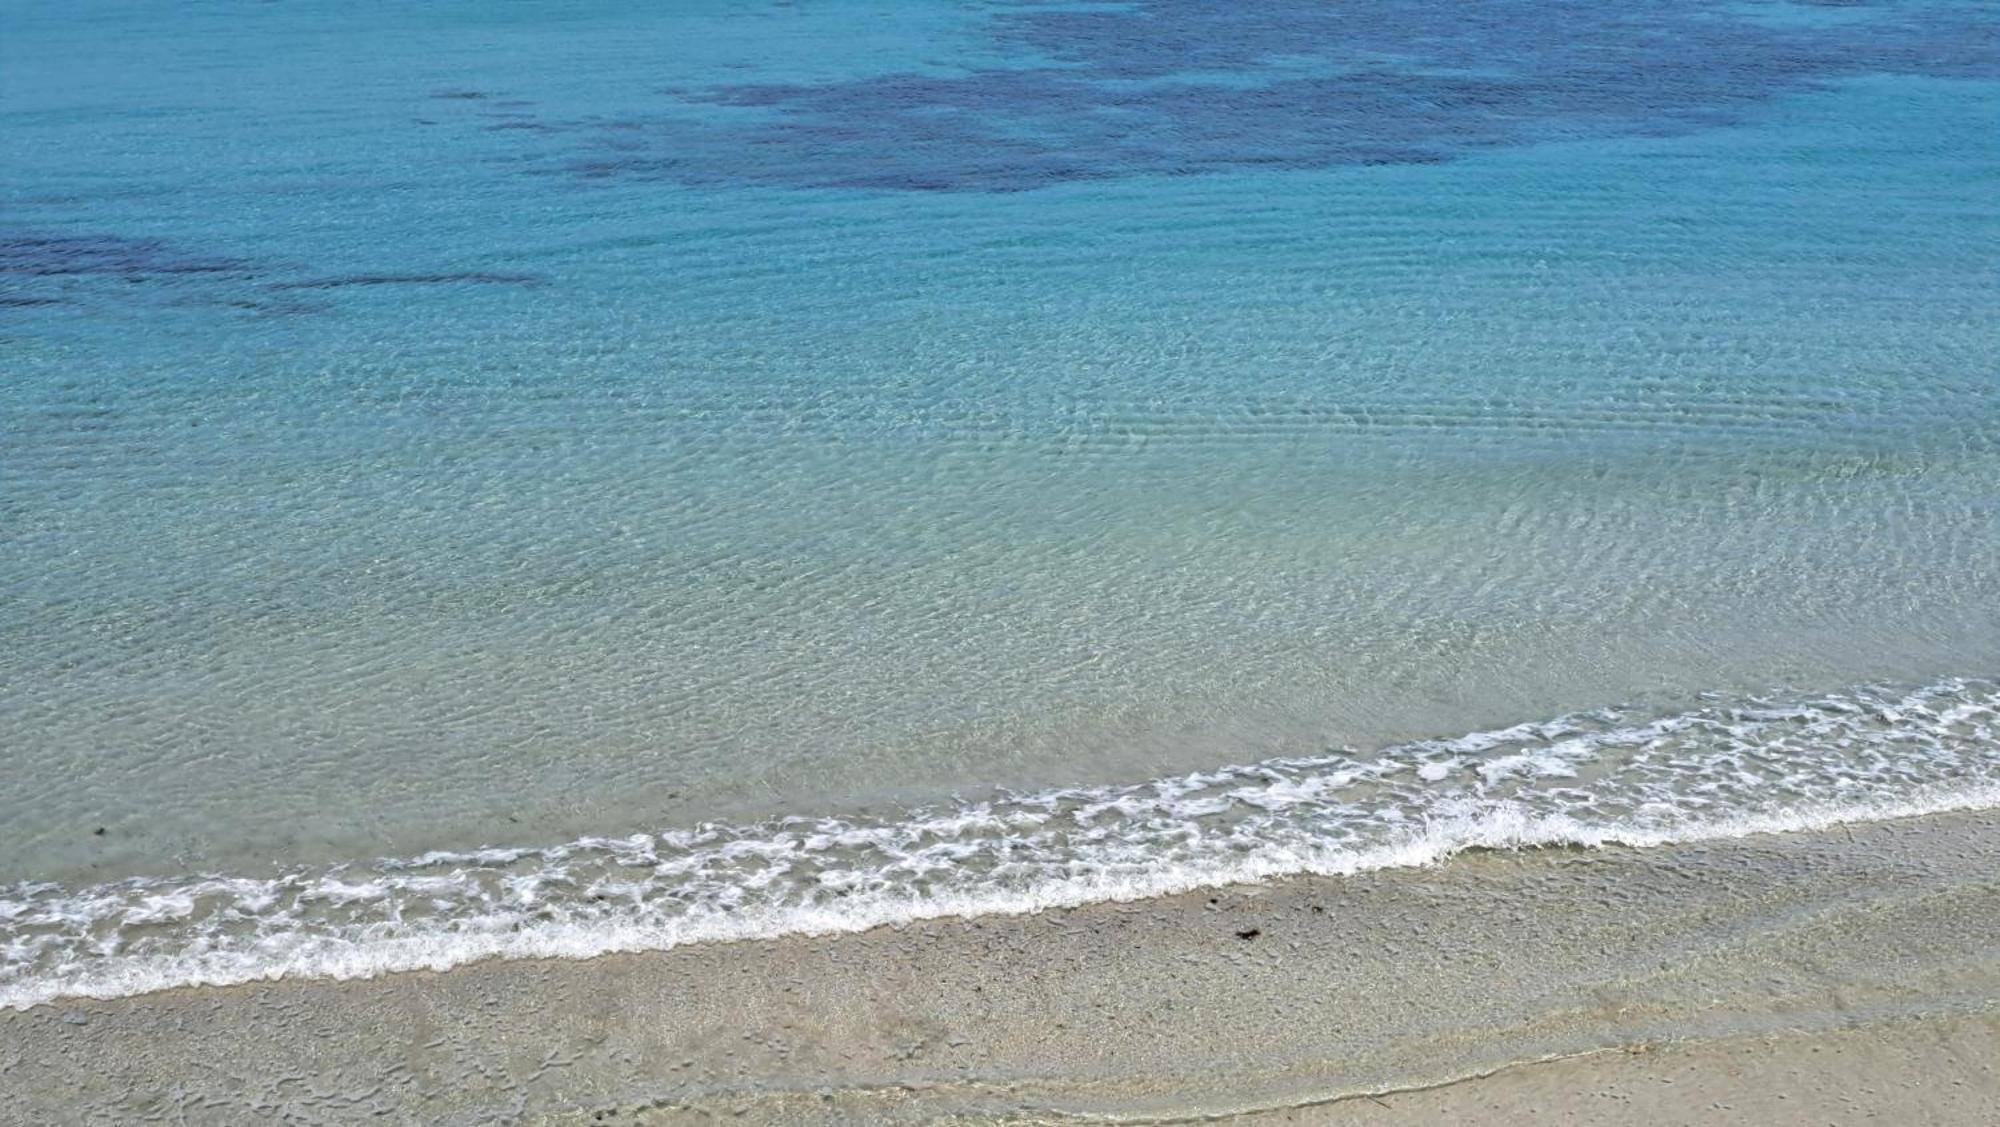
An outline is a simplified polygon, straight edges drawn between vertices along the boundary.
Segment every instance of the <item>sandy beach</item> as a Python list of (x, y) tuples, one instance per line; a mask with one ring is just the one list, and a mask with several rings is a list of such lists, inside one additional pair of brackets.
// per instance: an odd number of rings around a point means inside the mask
[(501, 961), (358, 981), (292, 981), (60, 1004), (0, 1014), (0, 1122), (49, 1123), (148, 1118), (171, 1122), (674, 1122), (726, 1115), (753, 1122), (1063, 1120), (1163, 1121), (1251, 1114), (1253, 1122), (1427, 1122), (1475, 1114), (1485, 1121), (1668, 1122), (1977, 1122), (2000, 1097), (1992, 1050), (2000, 1040), (2000, 813), (1976, 812), (1660, 849), (1550, 850), (1465, 855), (1439, 867), (1280, 882), (1030, 916), (935, 921), (844, 936), (713, 944), (579, 961)]
[(2000, 1096), (1994, 1062), (2000, 1058), (2000, 1019), (1991, 1013), (1869, 1024), (1832, 1032), (1796, 1033), (1630, 1047), (1522, 1066), (1438, 1087), (1341, 1100), (1335, 1103), (1242, 1116), (1246, 1124), (1304, 1123), (1392, 1125), (1449, 1122), (1615, 1124), (1836, 1124), (1870, 1120), (1906, 1124), (1987, 1123)]

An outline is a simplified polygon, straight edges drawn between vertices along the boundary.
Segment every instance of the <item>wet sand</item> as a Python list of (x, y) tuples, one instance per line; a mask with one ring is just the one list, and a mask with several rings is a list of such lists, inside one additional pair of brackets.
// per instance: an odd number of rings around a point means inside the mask
[(709, 945), (575, 962), (500, 962), (353, 982), (293, 981), (0, 1012), (0, 1123), (116, 1118), (217, 1123), (296, 1121), (671, 1123), (716, 1114), (785, 1122), (1048, 1120), (1077, 1116), (1146, 1120), (1249, 1114), (1258, 1122), (1602, 1121), (1724, 1122), (1748, 1108), (1759, 1122), (1980, 1121), (1971, 1109), (2000, 1106), (1992, 1061), (2000, 1036), (2000, 812), (1987, 811), (1681, 847), (1472, 854), (1435, 868), (1281, 882), (1025, 917), (933, 921), (854, 935)]

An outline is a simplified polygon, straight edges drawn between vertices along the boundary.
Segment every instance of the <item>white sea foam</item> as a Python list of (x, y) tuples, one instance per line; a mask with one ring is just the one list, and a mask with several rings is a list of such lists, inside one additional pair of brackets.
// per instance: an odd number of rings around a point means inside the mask
[(78, 889), (34, 882), (0, 892), (0, 1006), (25, 1007), (67, 996), (117, 997), (176, 987), (298, 977), (354, 978), (410, 969), (441, 969), (488, 957), (574, 957), (796, 933), (844, 932), (933, 917), (1012, 914), (1297, 874), (1336, 874), (1434, 863), (1464, 849), (1665, 844), (2000, 805), (2000, 683), (1958, 678), (1908, 692), (1863, 690), (1801, 702), (1710, 703), (1682, 714), (1635, 718), (1611, 710), (1365, 752), (1276, 760), (1133, 785), (1013, 795), (881, 821), (796, 818), (575, 841), (542, 848), (493, 848), (296, 872), (271, 880), (216, 875), (136, 879)]

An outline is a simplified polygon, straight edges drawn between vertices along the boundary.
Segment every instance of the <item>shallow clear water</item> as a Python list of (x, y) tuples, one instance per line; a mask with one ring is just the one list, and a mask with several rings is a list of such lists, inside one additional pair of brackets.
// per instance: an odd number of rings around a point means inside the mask
[[(156, 908), (205, 880), (313, 883), (375, 858), (697, 831), (768, 842), (785, 817), (833, 818), (894, 837), (1009, 792), (1110, 794), (1228, 765), (1383, 755), (1416, 772), (1415, 742), (1617, 706), (1632, 722), (1947, 692), (1958, 719), (1765, 745), (1798, 785), (1713, 786), (1743, 742), (1698, 744), (1662, 775), (1646, 746), (1592, 739), (1585, 760), (1502, 796), (1420, 776), (1288, 814), (1279, 831), (1115, 876), (1121, 890), (1395, 853), (1394, 818), (1571, 817), (1580, 839), (1979, 800), (1997, 784), (1989, 694), (2000, 646), (2000, 20), (1986, 4), (898, 3), (484, 6), (0, 4), (0, 881), (25, 882), (0, 912), (0, 970), (25, 999), (89, 936), (172, 960), (178, 945), (246, 943), (228, 974), (435, 963), (508, 945), (376, 958), (313, 947), (352, 923), (250, 892), (234, 910)], [(596, 876), (559, 891), (557, 916), (611, 944), (754, 932), (687, 928), (644, 896), (607, 918), (576, 897)], [(1066, 894), (1031, 873), (984, 885), (978, 865), (927, 904), (1027, 904)], [(826, 926), (817, 869), (755, 904), (771, 926)], [(1142, 854), (1208, 825), (1177, 807), (1118, 846)], [(470, 928), (519, 929), (518, 904), (450, 893)], [(1069, 873), (1071, 835), (1023, 827), (1038, 864)], [(922, 911), (885, 860), (868, 911)]]

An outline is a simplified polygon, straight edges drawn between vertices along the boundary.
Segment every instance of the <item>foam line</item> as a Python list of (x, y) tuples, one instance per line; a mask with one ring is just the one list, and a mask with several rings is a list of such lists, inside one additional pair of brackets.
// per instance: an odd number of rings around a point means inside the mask
[(1957, 678), (1910, 691), (1859, 690), (1796, 702), (1747, 701), (1646, 718), (1609, 710), (1369, 751), (1271, 761), (1125, 786), (1062, 789), (921, 811), (887, 821), (791, 818), (744, 826), (715, 825), (542, 847), (445, 852), (254, 879), (221, 875), (133, 879), (86, 888), (26, 883), (0, 893), (0, 1005), (22, 1008), (68, 996), (119, 997), (172, 988), (297, 977), (355, 978), (414, 969), (440, 970), (484, 958), (572, 958), (791, 934), (829, 934), (936, 917), (1015, 914), (1301, 874), (1334, 875), (1436, 863), (1466, 849), (1620, 845), (1644, 847), (2000, 805), (2000, 682)]

